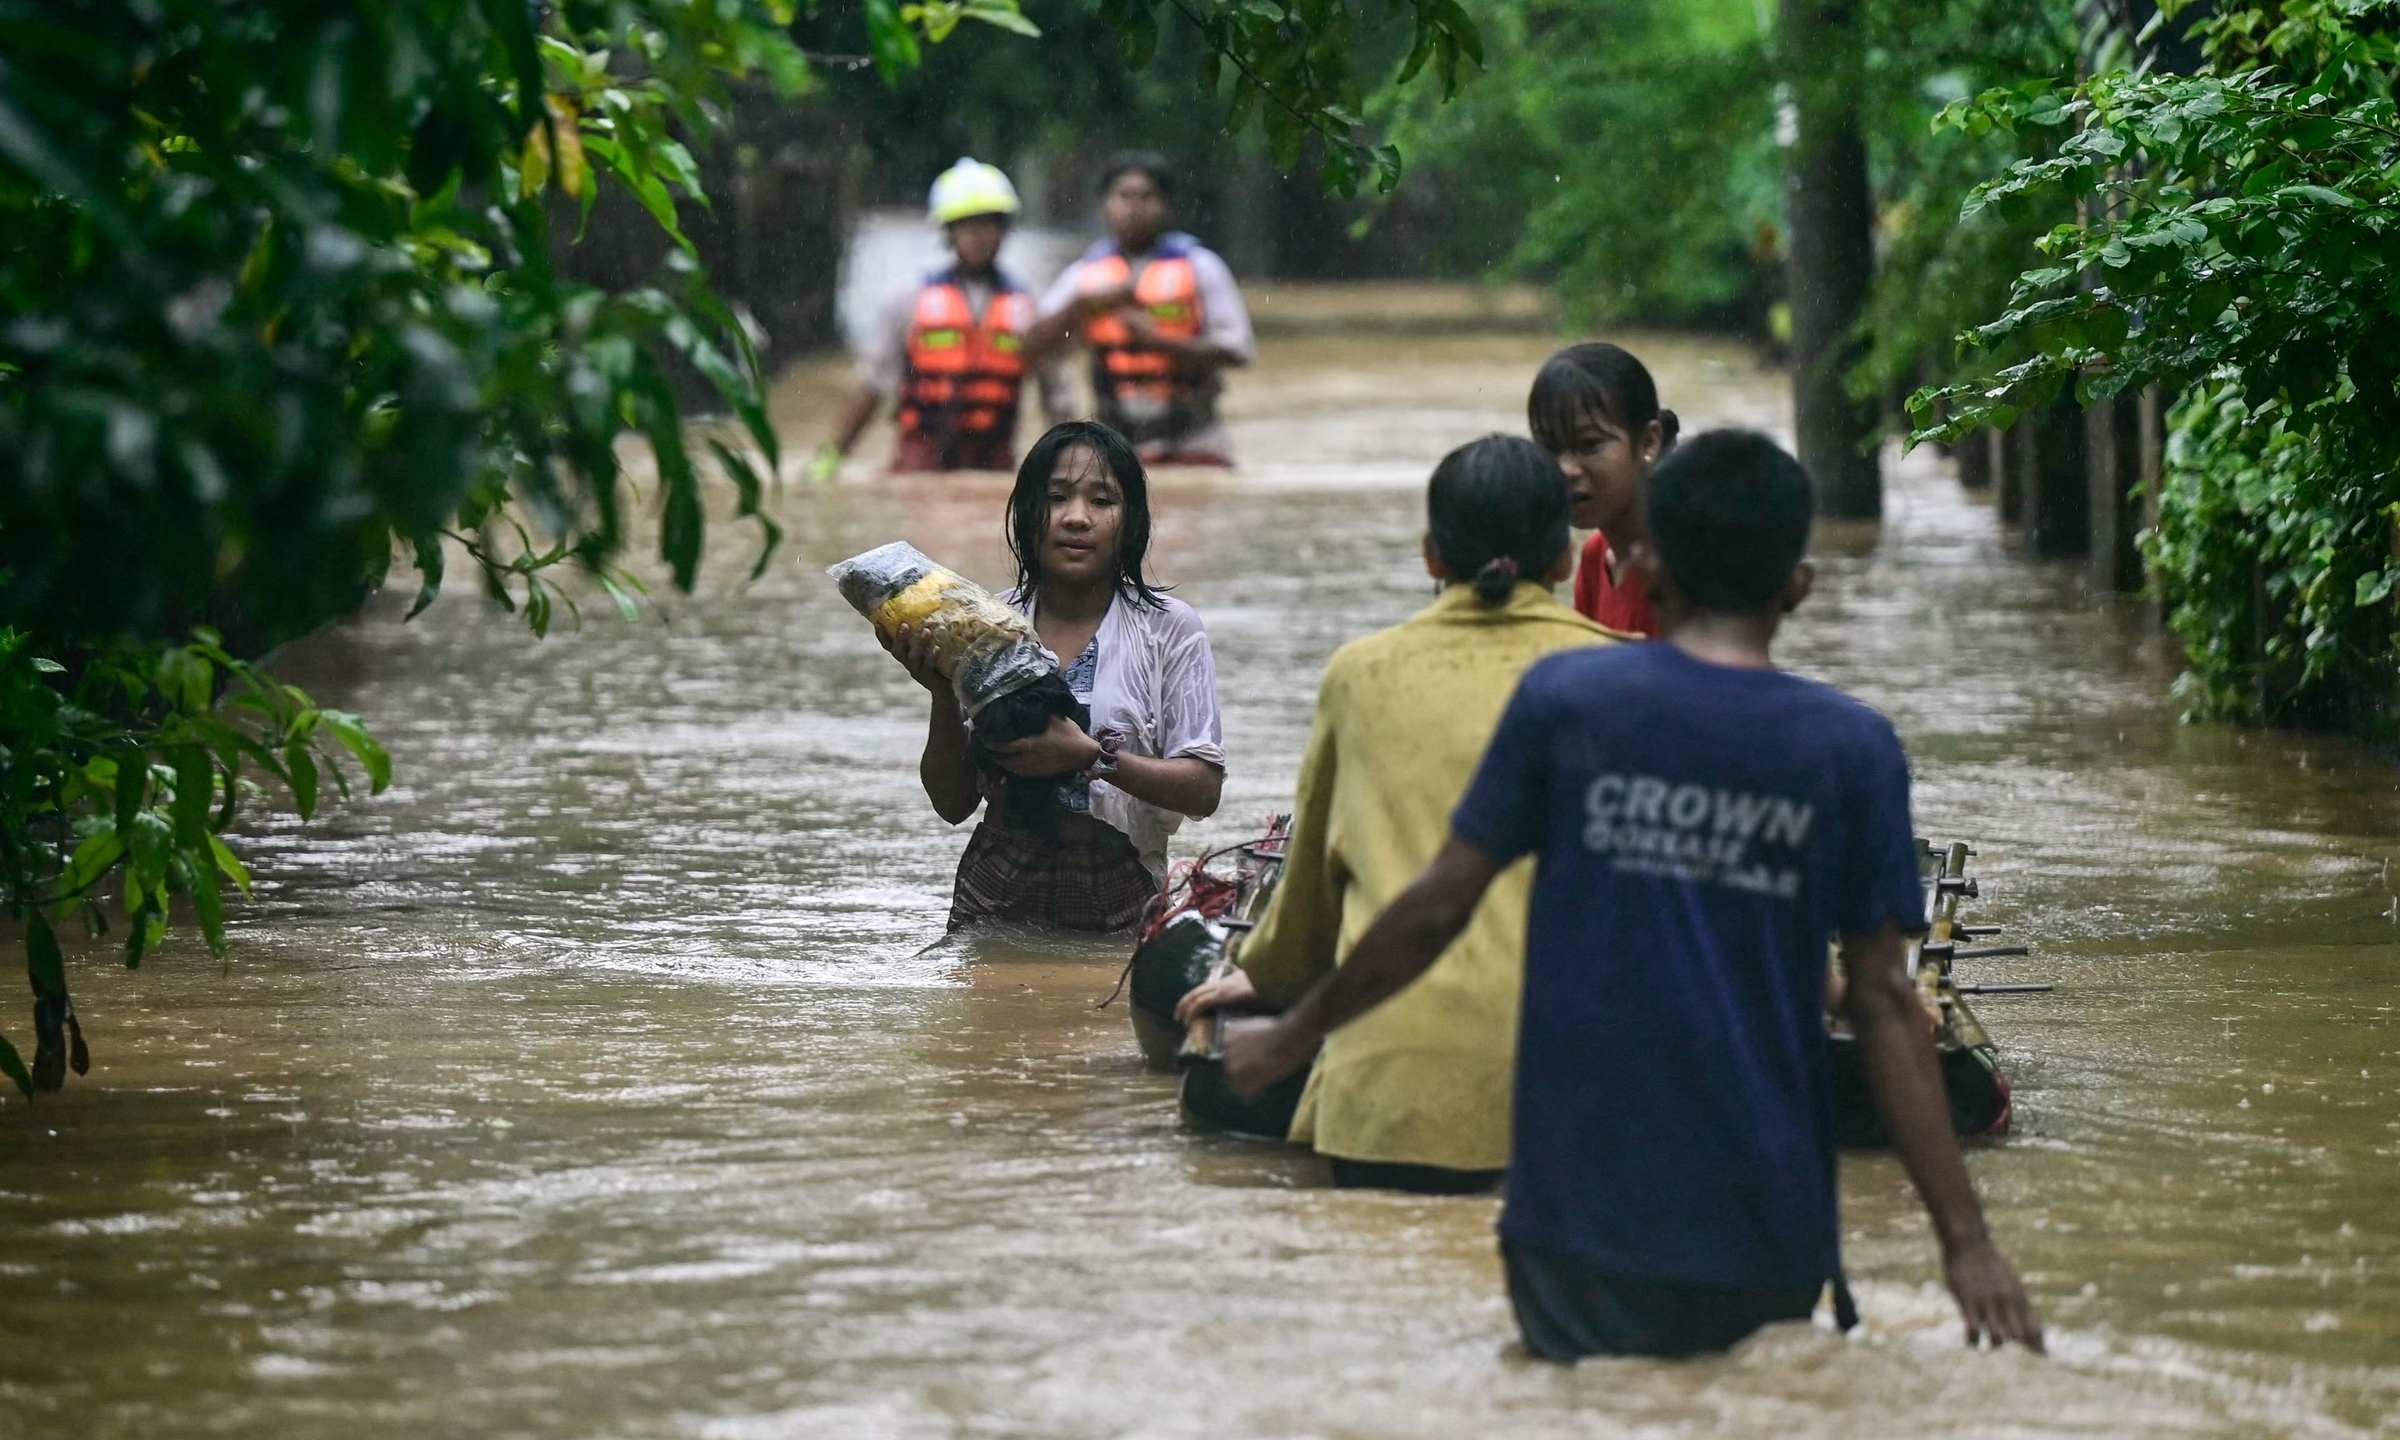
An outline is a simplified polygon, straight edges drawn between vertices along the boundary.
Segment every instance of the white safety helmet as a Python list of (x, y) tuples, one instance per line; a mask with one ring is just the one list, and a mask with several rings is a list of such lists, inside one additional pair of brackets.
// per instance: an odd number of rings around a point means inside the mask
[(1015, 216), (1022, 208), (1015, 186), (999, 168), (964, 156), (956, 164), (936, 178), (929, 195), (929, 218), (936, 224), (946, 225), (966, 218), (985, 215)]

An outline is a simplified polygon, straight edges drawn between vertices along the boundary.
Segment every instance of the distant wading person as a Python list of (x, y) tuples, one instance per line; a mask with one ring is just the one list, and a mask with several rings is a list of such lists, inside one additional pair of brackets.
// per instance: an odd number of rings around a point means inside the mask
[[(1557, 651), (1606, 644), (1610, 636), (1551, 597), (1572, 566), (1566, 485), (1552, 459), (1526, 440), (1491, 436), (1450, 453), (1429, 482), (1425, 567), (1441, 586), (1435, 602), (1403, 624), (1344, 645), (1326, 666), (1281, 880), (1267, 913), (1237, 952), (1241, 971), (1191, 992), (1178, 1013), (1184, 1021), (1223, 1005), (1286, 1007), (1341, 964), (1368, 924), (1434, 856), (1511, 691), (1532, 663)], [(1497, 880), (1440, 966), (1419, 985), (1327, 1040), (1288, 1134), (1331, 1158), (1335, 1182), (1450, 1194), (1491, 1188), (1507, 1161), (1510, 1093), (1532, 866), (1524, 862)]]
[(1576, 611), (1614, 630), (1652, 639), (1659, 634), (1658, 616), (1638, 574), (1630, 565), (1633, 551), (1650, 540), (1641, 500), (1651, 469), (1675, 443), (1679, 424), (1673, 411), (1661, 409), (1651, 375), (1636, 357), (1614, 344), (1591, 342), (1568, 347), (1552, 356), (1538, 372), (1527, 405), (1534, 440), (1554, 456), (1570, 482), (1576, 527), (1595, 531), (1586, 544), (1575, 576), (1574, 601)]
[(2042, 1344), (2020, 1281), (1992, 1242), (1951, 1129), (1943, 1084), (1906, 965), (1906, 936), (1925, 930), (1904, 752), (1886, 719), (1826, 686), (1775, 669), (1769, 646), (1785, 612), (1807, 594), (1811, 485), (1798, 463), (1761, 435), (1720, 431), (1687, 443), (1657, 469), (1647, 492), (1652, 548), (1638, 557), (1668, 642), (1573, 650), (1537, 661), (1517, 687), (1438, 856), (1364, 932), (1344, 963), (1280, 1019), (1227, 1028), (1226, 1079), (1242, 1094), (1300, 1068), (1324, 1040), (1427, 979), (1510, 863), (1535, 855), (1501, 1248), (1512, 1302), (1528, 1349), (1547, 1360), (1599, 1354), (1685, 1355), (1728, 1347), (1766, 1323), (1805, 1318), (1839, 1265), (1834, 1109), (1823, 1012), (1827, 936), (1839, 935), (1851, 1018), (1886, 1132), (1931, 1215), (1970, 1342)]
[[(1124, 438), (1095, 423), (1078, 421), (1055, 426), (1030, 448), (1007, 506), (1007, 528), (1019, 582), (1004, 598), (1031, 619), (1042, 644), (1060, 658), (1069, 688), (1090, 708), (1091, 733), (1060, 717), (1045, 734), (996, 748), (1010, 774), (1031, 779), (1070, 777), (1058, 792), (1055, 834), (1037, 834), (1007, 826), (997, 804), (987, 807), (958, 865), (951, 924), (996, 918), (1080, 931), (1115, 931), (1132, 925), (1163, 883), (1168, 838), (1185, 817), (1206, 818), (1218, 806), (1225, 766), (1213, 655), (1198, 613), (1154, 587), (1143, 573), (1151, 527), (1144, 468)], [(988, 796), (969, 751), (970, 730), (921, 630), (905, 625), (883, 643), (932, 696), (920, 777), (937, 813), (955, 826), (974, 814)]]
[(1250, 365), (1255, 353), (1251, 324), (1234, 278), (1223, 259), (1188, 234), (1167, 230), (1174, 199), (1173, 179), (1164, 159), (1149, 153), (1117, 157), (1104, 172), (1100, 189), (1108, 237), (1062, 273), (1042, 299), (1027, 353), (1043, 363), (1079, 339), (1089, 351), (1097, 418), (1127, 437), (1147, 464), (1230, 465), (1232, 446), (1217, 413), (1223, 370)]
[[(1013, 470), (1015, 433), (1028, 364), (1024, 342), (1035, 320), (1034, 296), (999, 267), (996, 260), (1021, 202), (1004, 172), (965, 157), (935, 181), (929, 199), (929, 219), (941, 226), (956, 263), (931, 275), (887, 310), (860, 360), (855, 388), (836, 425), (835, 435), (812, 458), (808, 473), (812, 480), (830, 480), (882, 405), (896, 402), (899, 437), (893, 471)], [(1047, 420), (1066, 419), (1071, 383), (1059, 365), (1036, 371)]]

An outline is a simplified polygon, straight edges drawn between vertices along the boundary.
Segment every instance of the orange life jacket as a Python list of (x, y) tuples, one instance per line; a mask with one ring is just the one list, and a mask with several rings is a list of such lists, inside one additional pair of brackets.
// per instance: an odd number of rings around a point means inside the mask
[(954, 271), (933, 275), (920, 290), (906, 343), (906, 372), (900, 398), (899, 425), (903, 436), (926, 436), (947, 450), (961, 441), (1009, 443), (1014, 435), (1024, 373), (1021, 340), (1034, 319), (1034, 298), (1000, 276), (979, 320)]
[[(1168, 352), (1140, 344), (1115, 312), (1088, 321), (1083, 335), (1092, 357), (1092, 381), (1102, 420), (1135, 441), (1188, 434), (1212, 417), (1219, 382), (1213, 373), (1198, 376), (1178, 370)], [(1137, 306), (1146, 312), (1159, 335), (1180, 341), (1195, 338), (1202, 333), (1204, 313), (1195, 267), (1186, 244), (1172, 236), (1164, 238), (1138, 272), (1112, 247), (1086, 257), (1079, 277), (1078, 290), (1089, 294), (1131, 285)]]

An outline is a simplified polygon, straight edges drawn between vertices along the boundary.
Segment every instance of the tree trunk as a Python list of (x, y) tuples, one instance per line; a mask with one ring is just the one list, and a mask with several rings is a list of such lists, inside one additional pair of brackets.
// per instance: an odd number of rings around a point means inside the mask
[(1796, 121), (1785, 154), (1786, 207), (1790, 238), (1787, 283), (1792, 320), (1792, 373), (1799, 458), (1817, 482), (1819, 512), (1831, 518), (1878, 518), (1882, 507), (1879, 462), (1872, 445), (1876, 416), (1874, 401), (1853, 399), (1845, 388), (1845, 375), (1864, 347), (1856, 330), (1873, 272), (1873, 206), (1866, 150), (1856, 109), (1859, 79), (1857, 21), (1852, 0), (1781, 0), (1785, 71)]
[(2095, 591), (2121, 593), (2141, 590), (2144, 579), (2135, 538), (2141, 526), (2143, 504), (2141, 406), (2138, 394), (2093, 400), (2086, 410), (2089, 507), (2090, 584)]
[(2031, 424), (2028, 487), (2024, 500), (2023, 530), (2027, 552), (2038, 558), (2077, 558), (2088, 554), (2091, 540), (2086, 418), (2082, 409), (2069, 397), (2063, 397), (2022, 418), (2019, 425)]
[(1986, 431), (1979, 430), (1961, 438), (1951, 449), (1959, 484), (1967, 490), (1987, 490), (1991, 484), (1990, 453)]

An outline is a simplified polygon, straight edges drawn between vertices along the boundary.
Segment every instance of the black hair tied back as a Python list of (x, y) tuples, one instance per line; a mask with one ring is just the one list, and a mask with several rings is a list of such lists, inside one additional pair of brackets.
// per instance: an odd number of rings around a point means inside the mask
[(1545, 451), (1526, 439), (1493, 435), (1454, 450), (1437, 465), (1428, 489), (1428, 530), (1432, 548), (1455, 582), (1472, 584), (1478, 600), (1489, 609), (1507, 604), (1521, 580), (1540, 581), (1554, 570), (1569, 548), (1571, 500), (1563, 471)]
[(1506, 602), (1513, 593), (1521, 573), (1518, 562), (1511, 556), (1499, 556), (1487, 561), (1475, 574), (1474, 583), (1479, 601), (1488, 607), (1496, 607)]

